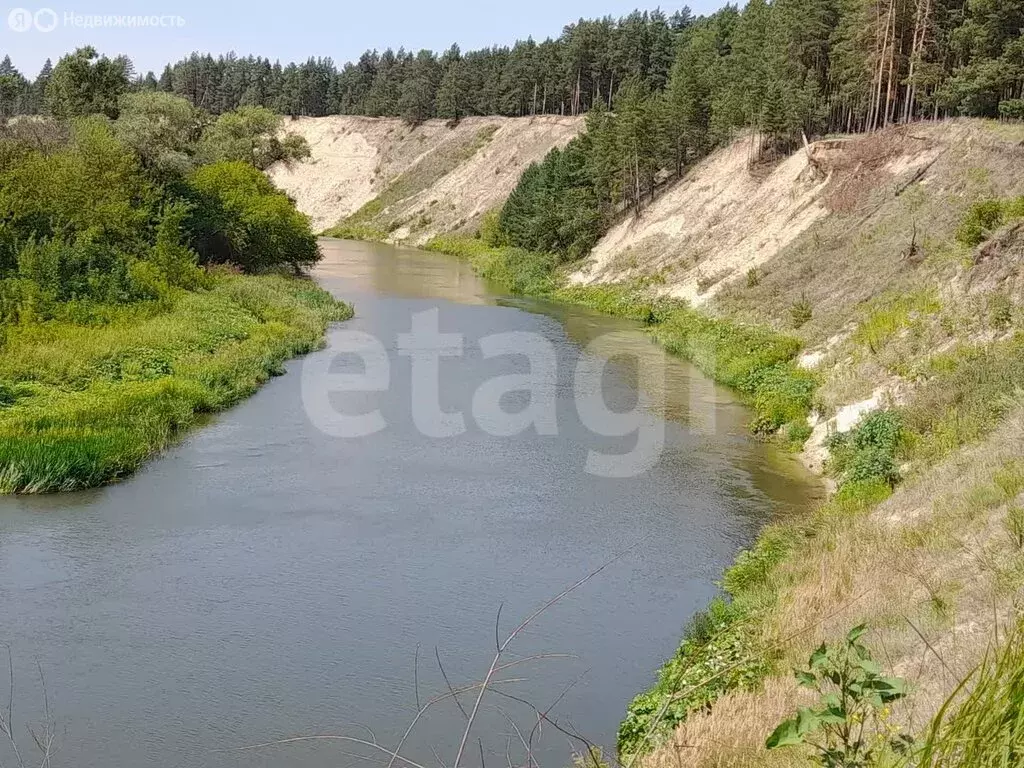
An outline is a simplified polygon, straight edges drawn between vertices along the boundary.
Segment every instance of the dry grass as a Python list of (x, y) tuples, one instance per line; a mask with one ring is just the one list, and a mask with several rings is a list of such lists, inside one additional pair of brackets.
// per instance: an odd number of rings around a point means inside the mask
[[(805, 294), (814, 308), (814, 317), (800, 332), (809, 345), (819, 344), (840, 331), (849, 318), (859, 316), (861, 304), (885, 293), (915, 292), (956, 282), (967, 253), (953, 246), (955, 230), (971, 203), (989, 197), (1010, 197), (1024, 193), (1024, 176), (1019, 148), (1004, 141), (977, 122), (959, 121), (944, 124), (915, 126), (912, 137), (903, 133), (883, 134), (847, 143), (852, 157), (839, 162), (828, 188), (833, 191), (855, 185), (865, 187), (855, 195), (860, 201), (820, 220), (762, 266), (765, 274), (754, 287), (735, 279), (716, 296), (714, 309), (749, 321), (785, 326), (786, 308)], [(854, 167), (880, 167), (883, 177), (867, 181), (845, 166), (852, 162)]]
[[(912, 732), (920, 732), (959, 683), (985, 656), (999, 627), (1009, 625), (1024, 583), (1024, 556), (1007, 527), (1007, 512), (1024, 491), (1024, 409), (1019, 409), (984, 442), (950, 458), (908, 482), (870, 514), (820, 519), (814, 536), (773, 574), (780, 596), (766, 632), (769, 636), (784, 637), (796, 626), (814, 626), (812, 631), (795, 637), (784, 650), (783, 669), (800, 664), (819, 643), (836, 641), (852, 626), (866, 621), (872, 628), (869, 644), (885, 668), (911, 681), (912, 694), (893, 714), (895, 722)], [(644, 761), (644, 768), (674, 768), (678, 766), (764, 766), (781, 757), (783, 766), (800, 760), (798, 753), (769, 754), (760, 747), (764, 739), (785, 715), (794, 710), (805, 693), (784, 676), (770, 679), (760, 691), (732, 693), (720, 700), (710, 712), (694, 716), (676, 731), (674, 742), (663, 745)]]
[(643, 762), (644, 768), (726, 768), (755, 765), (764, 767), (800, 765), (801, 760), (792, 753), (770, 752), (764, 748), (766, 733), (763, 725), (769, 722), (773, 726), (791, 714), (795, 702), (806, 704), (807, 695), (792, 680), (772, 679), (759, 691), (751, 693), (730, 693), (718, 700), (710, 711), (696, 713), (677, 729), (670, 741), (662, 745)]

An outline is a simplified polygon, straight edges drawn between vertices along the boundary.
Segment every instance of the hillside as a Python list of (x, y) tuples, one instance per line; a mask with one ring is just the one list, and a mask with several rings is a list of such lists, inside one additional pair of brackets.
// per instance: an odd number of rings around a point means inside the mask
[(1024, 194), (1024, 129), (980, 121), (951, 121), (815, 143), (770, 167), (749, 167), (749, 140), (739, 140), (702, 161), (640, 215), (619, 221), (568, 279), (576, 285), (643, 281), (659, 294), (686, 300), (708, 312), (796, 334), (806, 345), (801, 363), (824, 373), (818, 427), (807, 459), (820, 470), (823, 456), (816, 449), (830, 428), (849, 429), (861, 415), (891, 398), (900, 399), (928, 357), (966, 341), (990, 340), (1010, 334), (1014, 325), (992, 310), (1008, 303), (1016, 320), (1023, 300), (1015, 228), (1006, 234), (1007, 258), (981, 257), (956, 240), (957, 229), (973, 204), (990, 199), (1011, 199)]
[(530, 118), (474, 117), (463, 119), (454, 128), (441, 120), (429, 120), (414, 127), (397, 118), (334, 117), (304, 118), (289, 122), (287, 127), (307, 139), (313, 155), (308, 162), (274, 167), (269, 174), (276, 184), (295, 198), (300, 209), (309, 215), (317, 232), (341, 223), (395, 240), (421, 244), (440, 232), (471, 231), (485, 211), (502, 204), (527, 166), (542, 159), (551, 148), (564, 145), (583, 128), (583, 119), (542, 116)]
[[(574, 285), (634, 284), (661, 295), (687, 300), (708, 315), (796, 336), (803, 344), (800, 363), (818, 381), (803, 459), (845, 487), (825, 509), (800, 526), (767, 535), (768, 548), (784, 543), (799, 557), (785, 558), (755, 586), (760, 644), (776, 647), (782, 658), (762, 686), (728, 693), (709, 711), (691, 715), (643, 761), (650, 768), (672, 765), (794, 765), (799, 753), (765, 751), (765, 736), (800, 704), (812, 703), (787, 670), (802, 665), (819, 643), (836, 641), (862, 621), (872, 627), (870, 645), (887, 669), (909, 680), (913, 693), (890, 714), (891, 727), (918, 735), (950, 694), (992, 650), (996, 638), (1012, 626), (1024, 574), (1018, 530), (1024, 477), (1024, 365), (1019, 332), (1024, 325), (1024, 127), (960, 119), (819, 142), (768, 167), (749, 164), (748, 140), (741, 140), (707, 157), (641, 214), (618, 223), (568, 278)], [(891, 424), (905, 436), (891, 471), (900, 480), (889, 498), (866, 499), (847, 452), (862, 438), (868, 413), (892, 414), (869, 427)], [(667, 670), (651, 699), (638, 699), (624, 729), (646, 723), (648, 708), (679, 696), (665, 689), (681, 684)], [(824, 446), (846, 431), (857, 435), (831, 456)], [(733, 594), (749, 600), (749, 586)]]

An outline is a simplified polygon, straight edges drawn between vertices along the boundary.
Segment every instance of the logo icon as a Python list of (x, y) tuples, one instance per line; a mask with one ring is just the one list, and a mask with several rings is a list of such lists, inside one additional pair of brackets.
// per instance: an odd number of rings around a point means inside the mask
[(8, 16), (8, 24), (11, 30), (18, 32), (26, 32), (32, 29), (33, 25), (33, 15), (31, 11), (23, 8), (16, 8), (11, 10)]
[(57, 13), (53, 10), (48, 8), (44, 8), (37, 11), (34, 15), (34, 23), (36, 28), (41, 32), (49, 32), (54, 30), (58, 24), (58, 18)]

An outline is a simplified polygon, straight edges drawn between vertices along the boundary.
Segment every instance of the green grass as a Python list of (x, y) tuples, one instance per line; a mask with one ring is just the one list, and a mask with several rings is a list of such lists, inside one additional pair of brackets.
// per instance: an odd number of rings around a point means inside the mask
[(878, 353), (891, 339), (910, 326), (919, 317), (938, 313), (942, 308), (933, 289), (916, 293), (887, 295), (873, 302), (867, 316), (859, 323), (852, 340), (867, 347), (873, 353)]
[(442, 235), (431, 239), (423, 248), (427, 250), (453, 255), (468, 261), (480, 276), (497, 284), (514, 294), (550, 297), (557, 287), (554, 271), (558, 263), (558, 257), (553, 254), (537, 253), (518, 248), (488, 246), (482, 239), (453, 235)]
[(222, 410), (253, 393), (268, 377), (282, 372), (284, 360), (320, 347), (328, 322), (350, 318), (353, 311), (308, 280), (278, 276), (219, 275), (209, 290), (179, 293), (161, 302), (101, 308), (90, 325), (61, 320), (5, 326), (6, 339), (0, 364), (0, 493), (27, 493), (65, 491), (111, 483), (132, 473), (150, 456), (168, 446), (202, 414)]
[(983, 345), (964, 345), (932, 359), (910, 402), (902, 408), (910, 445), (909, 457), (924, 463), (934, 462), (962, 446), (979, 439), (991, 431), (1019, 401), (1024, 390), (1024, 334), (1019, 333), (1007, 340)]
[[(965, 679), (935, 716), (920, 749), (913, 752), (905, 764), (928, 768), (950, 768), (957, 767), (998, 768), (1019, 765), (1024, 761), (1024, 623), (1017, 622), (1000, 648), (990, 653), (979, 667)], [(973, 689), (963, 698), (965, 690), (973, 683)]]

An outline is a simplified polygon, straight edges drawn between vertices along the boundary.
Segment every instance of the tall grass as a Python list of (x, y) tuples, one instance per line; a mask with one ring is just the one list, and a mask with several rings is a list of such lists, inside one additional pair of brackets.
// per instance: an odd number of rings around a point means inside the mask
[[(919, 753), (914, 755), (912, 764), (921, 768), (1007, 768), (1024, 764), (1024, 623), (1017, 623), (1003, 647), (989, 654), (977, 670), (962, 682), (935, 716)], [(974, 687), (966, 698), (961, 695), (973, 683)]]
[(113, 482), (135, 471), (148, 457), (168, 446), (202, 414), (221, 410), (251, 394), (270, 376), (281, 372), (284, 359), (318, 348), (328, 322), (350, 318), (352, 310), (307, 280), (277, 276), (217, 276), (210, 290), (180, 293), (162, 301), (147, 304), (103, 307), (85, 324), (64, 320), (8, 326), (0, 366), (0, 422), (0, 493), (31, 493), (73, 490)]

